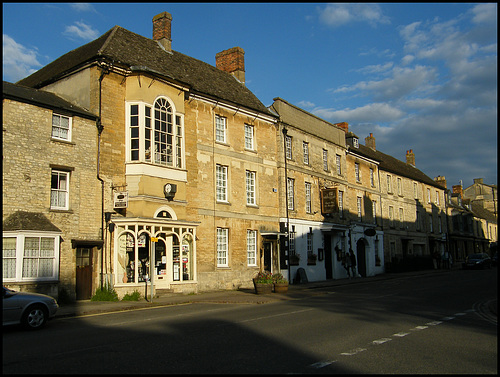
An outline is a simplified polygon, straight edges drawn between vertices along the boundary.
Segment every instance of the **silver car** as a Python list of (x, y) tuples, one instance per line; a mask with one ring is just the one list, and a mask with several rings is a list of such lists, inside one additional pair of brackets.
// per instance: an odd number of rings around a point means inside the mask
[(44, 326), (48, 320), (54, 317), (58, 308), (58, 305), (55, 299), (49, 296), (41, 294), (24, 292), (19, 292), (3, 287), (3, 325), (21, 324), (26, 328), (32, 330), (38, 329)]

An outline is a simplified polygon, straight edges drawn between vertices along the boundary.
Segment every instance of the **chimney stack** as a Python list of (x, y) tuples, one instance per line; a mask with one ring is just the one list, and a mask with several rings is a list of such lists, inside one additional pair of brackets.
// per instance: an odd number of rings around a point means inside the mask
[(483, 178), (475, 178), (477, 179), (473, 179), (474, 184), (483, 184)]
[(343, 122), (339, 123), (335, 123), (334, 125), (344, 130), (345, 133), (347, 133), (349, 127), (347, 122)]
[(415, 156), (411, 148), (409, 151), (407, 149), (406, 156), (406, 163), (414, 167), (415, 167)]
[(460, 198), (462, 198), (462, 194), (463, 194), (462, 190), (462, 186), (461, 184), (459, 185), (453, 185), (452, 188), (452, 192), (455, 193), (459, 194)]
[(434, 180), (435, 182), (445, 189), (447, 188), (446, 180), (444, 176), (437, 176), (439, 177), (435, 177)]
[(365, 138), (365, 145), (370, 148), (374, 150), (376, 150), (375, 141), (375, 137), (373, 137), (373, 133), (369, 133), (371, 134), (369, 136)]
[(239, 81), (243, 84), (245, 83), (244, 49), (237, 47), (233, 47), (233, 48), (217, 53), (215, 57), (216, 61), (216, 67), (221, 70), (232, 74)]
[(172, 51), (171, 46), (172, 42), (171, 37), (171, 24), (172, 18), (171, 14), (167, 12), (162, 13), (157, 15), (153, 18), (153, 40), (157, 41), (163, 46), (165, 50), (170, 52)]

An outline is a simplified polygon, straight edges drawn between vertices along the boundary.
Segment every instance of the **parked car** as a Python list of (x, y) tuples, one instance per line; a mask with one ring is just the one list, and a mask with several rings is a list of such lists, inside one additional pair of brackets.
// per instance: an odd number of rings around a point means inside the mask
[(48, 320), (54, 317), (58, 308), (57, 300), (49, 296), (41, 294), (24, 292), (19, 292), (3, 287), (3, 325), (8, 325), (21, 324), (26, 328), (32, 330), (38, 329), (44, 326)]
[(466, 261), (463, 266), (466, 269), (473, 269), (480, 268), (482, 269), (487, 268), (491, 268), (492, 264), (491, 258), (490, 258), (488, 254), (484, 253), (478, 253), (474, 254), (471, 254), (466, 257)]

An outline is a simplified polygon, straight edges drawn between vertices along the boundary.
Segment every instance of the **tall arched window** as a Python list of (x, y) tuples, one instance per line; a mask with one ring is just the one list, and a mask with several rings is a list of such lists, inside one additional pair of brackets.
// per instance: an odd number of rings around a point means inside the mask
[(160, 97), (155, 102), (153, 106), (143, 103), (139, 103), (129, 104), (128, 112), (129, 134), (129, 160), (146, 162), (154, 164), (178, 168), (182, 168), (183, 150), (182, 136), (183, 138), (182, 115), (176, 113), (171, 103), (165, 97)]

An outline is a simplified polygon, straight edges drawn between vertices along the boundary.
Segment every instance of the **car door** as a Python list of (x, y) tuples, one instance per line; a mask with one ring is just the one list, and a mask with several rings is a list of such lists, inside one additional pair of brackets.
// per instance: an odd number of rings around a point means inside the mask
[(4, 289), (3, 294), (3, 324), (16, 323), (20, 321), (21, 312), (21, 308), (20, 301), (15, 292), (8, 291)]

